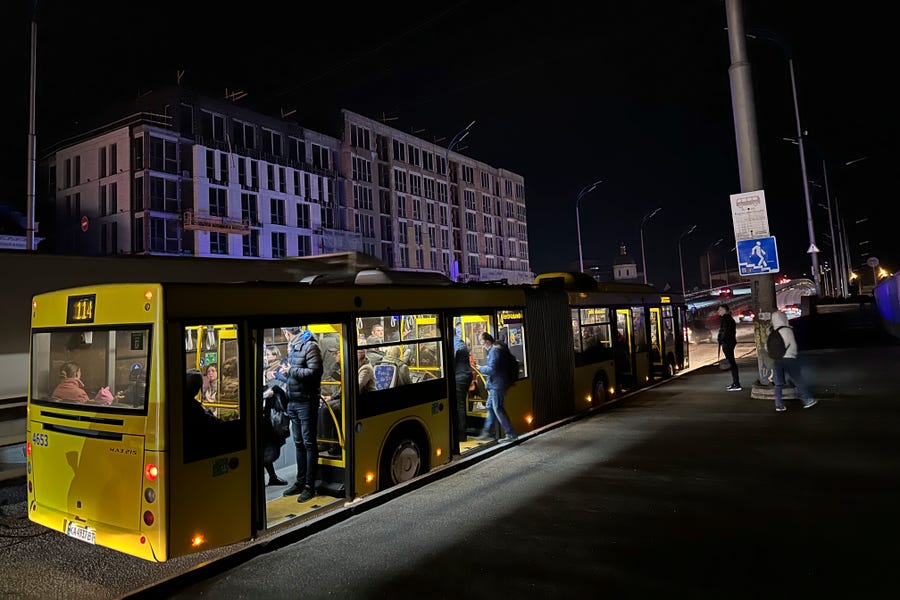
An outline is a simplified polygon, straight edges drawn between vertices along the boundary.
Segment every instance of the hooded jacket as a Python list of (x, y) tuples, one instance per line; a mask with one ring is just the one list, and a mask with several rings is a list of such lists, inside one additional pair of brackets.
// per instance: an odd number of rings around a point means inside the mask
[(301, 334), (292, 338), (289, 345), (287, 360), (290, 367), (287, 382), (287, 396), (290, 401), (318, 401), (320, 392), (320, 385), (323, 374), (323, 362), (320, 349), (311, 331), (305, 329)]
[(772, 314), (771, 325), (773, 332), (780, 327), (777, 334), (781, 335), (786, 347), (786, 351), (784, 357), (786, 359), (797, 358), (798, 348), (795, 336), (792, 328), (788, 323), (788, 319), (785, 313), (781, 311), (777, 311)]

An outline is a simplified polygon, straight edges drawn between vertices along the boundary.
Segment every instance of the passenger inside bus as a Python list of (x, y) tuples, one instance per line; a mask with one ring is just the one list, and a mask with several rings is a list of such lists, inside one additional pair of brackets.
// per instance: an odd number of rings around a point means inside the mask
[(204, 368), (202, 379), (203, 398), (205, 402), (216, 402), (218, 394), (218, 368), (217, 363), (209, 363)]
[[(190, 369), (186, 372), (184, 387), (183, 418), (186, 435), (190, 436), (192, 450), (202, 449), (205, 454), (211, 456), (222, 454), (226, 445), (230, 442), (222, 422), (203, 407), (198, 398), (204, 383), (204, 376), (197, 369)], [(195, 459), (186, 449), (186, 462)]]
[(360, 394), (374, 391), (377, 389), (376, 385), (374, 369), (372, 365), (369, 361), (365, 350), (360, 349), (356, 351), (359, 365), (358, 372), (358, 382)]
[[(81, 379), (82, 373), (80, 366), (75, 361), (70, 361), (63, 364), (60, 369), (60, 374), (61, 380), (52, 393), (51, 396), (55, 399), (74, 402), (85, 403), (91, 401), (90, 397), (84, 389), (84, 385)], [(93, 400), (106, 405), (112, 404), (114, 398), (108, 386), (104, 386), (98, 391)]]
[(388, 348), (385, 352), (384, 357), (380, 363), (375, 366), (376, 381), (378, 389), (383, 389), (412, 384), (412, 379), (408, 365), (401, 359), (401, 347), (397, 345)]
[[(366, 345), (376, 344), (380, 344), (384, 342), (384, 328), (382, 324), (377, 323), (372, 326), (370, 335), (366, 339)], [(380, 363), (384, 355), (382, 348), (378, 347), (373, 347), (368, 349), (367, 356), (371, 364), (374, 366)]]

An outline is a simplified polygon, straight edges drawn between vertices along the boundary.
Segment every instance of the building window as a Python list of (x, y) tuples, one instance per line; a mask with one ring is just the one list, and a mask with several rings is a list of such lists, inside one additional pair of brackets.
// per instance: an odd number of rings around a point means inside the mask
[(105, 185), (101, 185), (99, 189), (100, 194), (99, 197), (99, 215), (102, 217), (107, 215), (107, 189)]
[(177, 174), (177, 147), (174, 141), (154, 137), (150, 136), (150, 169), (173, 174)]
[(201, 135), (206, 139), (225, 142), (225, 118), (221, 115), (216, 114), (206, 111), (201, 111)]
[(271, 198), (270, 203), (270, 211), (271, 223), (274, 225), (286, 225), (285, 214), (285, 202), (283, 199), (275, 198)]
[(144, 139), (143, 136), (137, 136), (132, 142), (133, 170), (139, 171), (144, 169), (144, 148), (143, 143)]
[(305, 142), (302, 140), (297, 138), (289, 137), (288, 145), (289, 151), (289, 158), (293, 161), (300, 163), (306, 163), (306, 149)]
[(241, 196), (241, 200), (242, 220), (246, 221), (251, 225), (259, 225), (258, 214), (258, 196), (254, 194), (242, 193)]
[(278, 188), (281, 193), (286, 193), (286, 171), (284, 167), (278, 167)]
[(217, 232), (210, 232), (210, 253), (218, 255), (228, 255), (228, 234)]
[(408, 243), (408, 238), (407, 221), (398, 221), (398, 241), (402, 244)]
[(150, 209), (155, 211), (172, 212), (180, 212), (180, 209), (177, 194), (177, 186), (174, 180), (163, 179), (158, 177), (150, 177)]
[(390, 216), (381, 216), (381, 237), (382, 241), (393, 241), (392, 228), (392, 220)]
[(116, 174), (117, 170), (117, 143), (112, 143), (109, 148), (109, 174), (112, 175)]
[(233, 120), (233, 131), (234, 143), (238, 148), (249, 149), (255, 149), (256, 145), (255, 140), (255, 129), (253, 125), (236, 120)]
[(326, 147), (315, 144), (311, 144), (313, 166), (327, 170), (331, 169), (330, 164), (329, 151)]
[(410, 173), (410, 193), (416, 196), (422, 196), (421, 184), (422, 180), (418, 174)]
[(373, 210), (373, 200), (372, 189), (367, 187), (354, 184), (353, 186), (354, 204), (354, 209)]
[(298, 256), (312, 256), (312, 250), (311, 237), (307, 235), (298, 235)]
[(397, 216), (401, 218), (407, 218), (406, 200), (405, 196), (401, 196), (397, 195)]
[(421, 201), (417, 198), (413, 198), (413, 219), (417, 220), (421, 220)]
[(159, 252), (175, 253), (179, 252), (180, 229), (177, 220), (173, 219), (150, 218), (150, 251)]
[(117, 182), (111, 182), (108, 186), (109, 214), (114, 215), (118, 212), (117, 187)]
[(352, 156), (352, 180), (370, 182), (372, 181), (371, 170), (371, 162), (362, 158), (357, 156)]
[(259, 230), (251, 230), (249, 234), (242, 236), (242, 255), (246, 257), (259, 257)]
[(422, 157), (422, 165), (423, 169), (433, 172), (434, 170), (434, 154), (430, 152), (423, 150)]
[(301, 180), (300, 176), (300, 172), (295, 170), (293, 173), (293, 195), (300, 197), (302, 196)]
[(474, 191), (466, 189), (464, 192), (465, 203), (465, 207), (470, 210), (476, 210), (476, 196)]
[(470, 183), (474, 183), (474, 168), (470, 166), (466, 165), (462, 165), (462, 178), (464, 182)]
[(99, 178), (103, 178), (107, 176), (107, 147), (104, 146), (99, 148), (98, 157), (99, 174)]
[(310, 214), (310, 206), (305, 203), (297, 203), (297, 227), (303, 229), (308, 229), (311, 227)]
[(426, 199), (435, 199), (435, 182), (433, 179), (425, 178), (424, 181), (424, 195)]
[(438, 182), (438, 198), (437, 198), (439, 202), (447, 203), (448, 199), (447, 192), (447, 186), (445, 182)]
[(209, 215), (219, 217), (227, 217), (228, 215), (227, 190), (222, 188), (209, 187)]
[(411, 144), (408, 144), (408, 151), (409, 161), (411, 165), (417, 166), (421, 166), (420, 155), (420, 150), (416, 147)]
[(286, 236), (284, 232), (272, 232), (271, 236), (272, 254), (272, 258), (282, 258), (286, 256)]
[(406, 145), (399, 141), (395, 139), (392, 144), (393, 148), (393, 157), (395, 161), (406, 162)]
[(407, 189), (407, 176), (406, 172), (395, 168), (394, 173), (394, 187), (396, 192), (406, 193)]
[(400, 246), (400, 266), (403, 268), (409, 268), (409, 249), (404, 246)]
[(481, 176), (481, 185), (482, 189), (490, 190), (490, 177), (488, 173), (482, 171)]
[(350, 123), (351, 145), (355, 147), (360, 147), (371, 151), (370, 140), (370, 133), (368, 129), (359, 126), (353, 123)]
[(267, 176), (267, 189), (274, 191), (276, 189), (275, 182), (275, 167), (271, 164), (266, 164)]
[(262, 137), (263, 143), (262, 151), (273, 156), (278, 157), (282, 156), (282, 136), (278, 133), (267, 129), (263, 129)]

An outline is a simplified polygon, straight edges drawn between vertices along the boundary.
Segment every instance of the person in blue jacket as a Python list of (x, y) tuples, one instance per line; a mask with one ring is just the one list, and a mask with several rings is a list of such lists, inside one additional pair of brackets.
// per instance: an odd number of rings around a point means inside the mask
[(481, 336), (484, 348), (487, 353), (487, 360), (485, 365), (479, 368), (480, 372), (486, 377), (486, 387), (488, 391), (487, 414), (482, 434), (475, 439), (482, 440), (493, 439), (494, 420), (498, 420), (504, 431), (505, 437), (500, 441), (505, 442), (514, 441), (518, 437), (511, 424), (508, 416), (504, 408), (504, 401), (505, 393), (511, 382), (506, 379), (506, 375), (500, 364), (501, 347), (489, 333), (483, 332)]

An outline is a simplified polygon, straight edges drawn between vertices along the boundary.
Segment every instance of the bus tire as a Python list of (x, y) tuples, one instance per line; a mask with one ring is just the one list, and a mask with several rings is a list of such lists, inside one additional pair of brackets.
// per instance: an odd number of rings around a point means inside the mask
[(593, 386), (592, 405), (597, 406), (604, 404), (609, 401), (606, 378), (601, 374), (594, 377), (595, 378)]
[(380, 473), (379, 490), (383, 490), (393, 486), (410, 480), (428, 470), (427, 463), (428, 449), (423, 441), (424, 437), (419, 429), (413, 425), (400, 428), (391, 435), (382, 452), (380, 464)]

